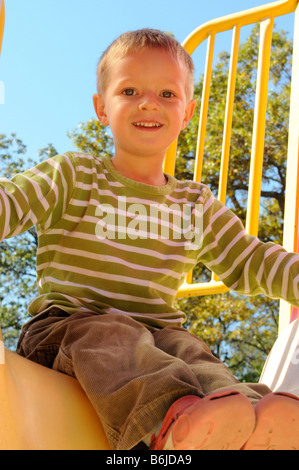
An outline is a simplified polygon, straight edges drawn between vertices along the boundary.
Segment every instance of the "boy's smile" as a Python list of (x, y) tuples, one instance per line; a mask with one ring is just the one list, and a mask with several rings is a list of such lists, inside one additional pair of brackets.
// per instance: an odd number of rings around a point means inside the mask
[(139, 122), (133, 123), (133, 125), (140, 128), (140, 130), (146, 129), (150, 129), (154, 130), (159, 128), (163, 125), (157, 122), (148, 122), (142, 121), (144, 122)]
[(186, 68), (161, 49), (147, 48), (139, 52), (132, 53), (112, 63), (109, 68), (109, 77), (108, 84), (102, 95), (94, 95), (94, 104), (97, 115), (102, 124), (110, 126), (114, 138), (115, 152), (113, 159), (114, 164), (121, 163), (131, 166), (132, 170), (145, 165), (155, 166), (161, 172), (164, 157), (168, 147), (177, 137), (179, 133), (188, 123), (193, 113), (195, 106), (195, 100), (187, 102), (186, 89), (187, 73)]

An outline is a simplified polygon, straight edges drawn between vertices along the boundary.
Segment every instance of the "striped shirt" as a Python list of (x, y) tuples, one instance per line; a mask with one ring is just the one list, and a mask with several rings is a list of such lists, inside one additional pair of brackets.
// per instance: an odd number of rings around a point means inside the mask
[(170, 326), (180, 326), (185, 319), (184, 313), (176, 309), (174, 303), (177, 291), (190, 269), (200, 262), (216, 273), (229, 288), (248, 295), (263, 293), (274, 298), (282, 298), (299, 307), (298, 283), (299, 279), (299, 255), (288, 253), (279, 245), (272, 243), (264, 243), (246, 233), (239, 219), (213, 196), (208, 187), (203, 184), (189, 181), (179, 181), (168, 175), (166, 186), (154, 186), (131, 180), (118, 173), (108, 157), (95, 158), (91, 155), (71, 152), (50, 159), (8, 180), (0, 178), (0, 240), (17, 235), (35, 225), (38, 233), (37, 268), (37, 279), (39, 294), (29, 305), (29, 312), (34, 315), (56, 305), (70, 314), (79, 311), (95, 312), (99, 314), (118, 313), (131, 316), (151, 328)]

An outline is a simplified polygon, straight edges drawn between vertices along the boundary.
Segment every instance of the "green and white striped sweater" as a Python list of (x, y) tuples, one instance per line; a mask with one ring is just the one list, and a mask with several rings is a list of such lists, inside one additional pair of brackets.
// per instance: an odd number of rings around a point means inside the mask
[(264, 244), (254, 237), (247, 235), (239, 219), (216, 199), (206, 185), (193, 182), (181, 182), (170, 176), (165, 186), (157, 187), (134, 181), (123, 176), (115, 170), (110, 158), (95, 158), (91, 155), (69, 152), (50, 159), (9, 180), (0, 178), (0, 240), (19, 234), (36, 224), (39, 242), (37, 254), (37, 276), (39, 296), (30, 303), (29, 312), (34, 315), (47, 309), (51, 306), (57, 306), (71, 314), (79, 310), (100, 313), (120, 313), (131, 316), (151, 327), (180, 326), (185, 318), (184, 313), (175, 309), (174, 300), (178, 289), (187, 273), (196, 263), (201, 262), (217, 274), (227, 286), (239, 292), (252, 295), (263, 293), (275, 298), (281, 297), (295, 305), (299, 305), (298, 283), (299, 279), (299, 256), (285, 251), (281, 246), (271, 243)]

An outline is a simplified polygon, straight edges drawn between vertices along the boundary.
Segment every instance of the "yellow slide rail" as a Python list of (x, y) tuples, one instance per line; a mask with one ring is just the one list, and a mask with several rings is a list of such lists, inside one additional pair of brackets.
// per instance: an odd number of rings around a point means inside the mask
[[(275, 18), (284, 15), (295, 12), (293, 68), (289, 135), (288, 166), (287, 172), (285, 234), (284, 245), (290, 251), (297, 251), (297, 234), (296, 197), (298, 167), (299, 91), (299, 15), (298, 0), (284, 0), (271, 3), (255, 8), (209, 21), (193, 31), (182, 44), (190, 56), (200, 44), (207, 40), (207, 48), (196, 153), (194, 176), (194, 180), (200, 182), (202, 171), (210, 86), (211, 79), (215, 39), (217, 34), (228, 30), (232, 30), (232, 40), (223, 136), (218, 198), (221, 202), (225, 203), (229, 160), (233, 112), (240, 32), (243, 26), (260, 23), (260, 36), (257, 74), (256, 95), (252, 133), (252, 144), (250, 170), (249, 176), (246, 227), (247, 232), (253, 235), (258, 235), (258, 229), (263, 160), (268, 88), (270, 59), (273, 26)], [(178, 293), (178, 297), (196, 296), (226, 292), (228, 288), (213, 275), (210, 282), (204, 283), (192, 283), (192, 274), (190, 272)], [(170, 147), (165, 160), (164, 171), (174, 175), (177, 144), (177, 140)], [(290, 306), (284, 317), (290, 319)]]

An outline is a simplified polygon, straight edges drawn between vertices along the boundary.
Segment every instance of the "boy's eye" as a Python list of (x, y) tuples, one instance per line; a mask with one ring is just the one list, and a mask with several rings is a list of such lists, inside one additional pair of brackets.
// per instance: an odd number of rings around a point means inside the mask
[(175, 95), (170, 91), (164, 91), (161, 93), (162, 97), (167, 98), (171, 98)]
[(135, 94), (135, 90), (133, 89), (128, 88), (130, 89), (125, 89), (123, 92), (124, 95), (131, 96)]

